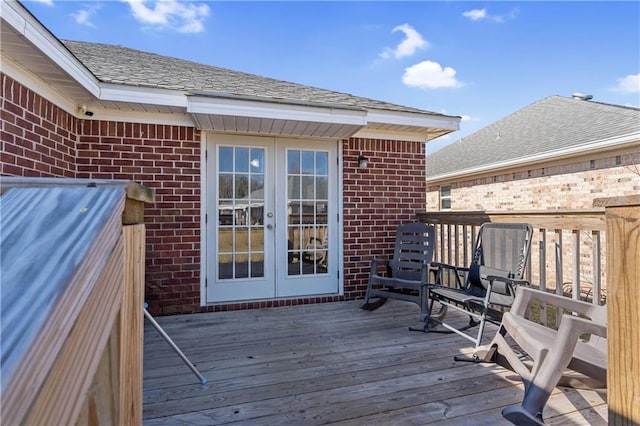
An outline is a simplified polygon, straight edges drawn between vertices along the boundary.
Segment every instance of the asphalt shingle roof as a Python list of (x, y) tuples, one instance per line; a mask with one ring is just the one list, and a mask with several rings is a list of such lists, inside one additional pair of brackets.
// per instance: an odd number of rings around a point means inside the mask
[(94, 43), (62, 40), (65, 46), (102, 82), (141, 87), (158, 88), (189, 92), (208, 92), (241, 97), (264, 98), (270, 100), (297, 102), (321, 105), (325, 104), (360, 108), (426, 114), (444, 116), (444, 115), (414, 108), (352, 95), (274, 79), (185, 60), (132, 49), (122, 46)]
[(550, 96), (534, 103), (466, 137), (427, 156), (427, 178), (499, 163), (523, 159), (536, 155), (589, 144), (608, 139), (640, 132), (640, 109), (558, 96)]

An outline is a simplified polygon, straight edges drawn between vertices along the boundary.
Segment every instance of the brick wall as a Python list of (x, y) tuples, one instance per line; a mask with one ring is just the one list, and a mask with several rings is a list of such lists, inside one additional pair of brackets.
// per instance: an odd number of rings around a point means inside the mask
[(75, 177), (76, 139), (77, 119), (40, 96), (4, 74), (0, 74), (1, 124), (1, 148), (0, 174), (8, 176), (53, 177)]
[[(452, 210), (534, 210), (591, 208), (595, 198), (630, 195), (640, 193), (640, 146), (636, 145), (611, 153), (604, 153), (597, 157), (592, 156), (543, 167), (538, 167), (450, 183), (452, 187), (451, 196)], [(439, 184), (427, 186), (427, 210), (439, 210)]]
[(200, 312), (200, 132), (192, 127), (85, 120), (81, 120), (78, 147), (78, 178), (129, 179), (154, 189), (156, 193), (156, 204), (145, 207), (145, 222), (147, 230), (146, 274), (146, 297), (152, 312), (156, 314)]
[[(415, 212), (425, 208), (425, 152), (423, 143), (367, 139), (352, 139), (344, 142), (343, 148), (344, 170), (344, 210), (343, 214), (344, 238), (344, 291), (346, 299), (363, 297), (369, 275), (371, 259), (375, 257), (387, 258), (392, 255), (396, 228), (400, 223), (416, 220)], [(368, 169), (359, 170), (357, 158), (361, 153), (369, 159)]]
[[(640, 145), (630, 144), (618, 150), (550, 164), (540, 167), (519, 170), (457, 182), (450, 182), (452, 211), (475, 210), (537, 210), (593, 208), (593, 199), (598, 198), (640, 194)], [(563, 265), (561, 271), (556, 271), (555, 261), (558, 237), (552, 230), (547, 230), (546, 251), (546, 285), (550, 288), (555, 287), (556, 276), (563, 283), (570, 283), (574, 275), (573, 266), (574, 247), (571, 229), (562, 232), (562, 249)], [(593, 280), (593, 265), (597, 260), (592, 258), (594, 237), (588, 229), (580, 232), (580, 268), (579, 273), (581, 286), (589, 287)], [(539, 283), (539, 233), (535, 232), (532, 248), (532, 282)], [(439, 185), (430, 185), (427, 189), (427, 211), (439, 211)], [(606, 232), (600, 236), (601, 257), (600, 280), (606, 289)]]
[[(72, 177), (99, 179), (130, 179), (156, 190), (156, 204), (145, 207), (145, 221), (147, 228), (146, 294), (152, 314), (164, 314), (241, 309), (324, 302), (363, 297), (369, 272), (369, 262), (375, 256), (391, 256), (396, 225), (415, 219), (415, 212), (425, 207), (425, 175), (424, 144), (383, 140), (351, 139), (343, 142), (344, 164), (344, 211), (342, 215), (345, 239), (344, 266), (345, 296), (320, 296), (214, 305), (204, 308), (200, 307), (200, 131), (190, 127), (78, 119), (11, 79), (2, 74), (2, 158), (0, 164), (0, 175)], [(358, 169), (357, 158), (361, 153), (369, 158), (369, 167), (365, 170)]]

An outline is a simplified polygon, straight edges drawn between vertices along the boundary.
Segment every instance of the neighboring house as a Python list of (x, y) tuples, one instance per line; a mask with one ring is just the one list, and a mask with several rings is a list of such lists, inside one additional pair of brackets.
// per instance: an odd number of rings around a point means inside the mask
[[(640, 109), (591, 101), (586, 95), (572, 98), (553, 96), (538, 101), (432, 154), (427, 155), (427, 212), (444, 211), (516, 211), (581, 210), (593, 208), (594, 199), (639, 194), (640, 190)], [(564, 291), (570, 291), (577, 272), (582, 290), (591, 291), (596, 271), (602, 284), (606, 288), (606, 264), (605, 235), (598, 234), (598, 241), (588, 228), (581, 231), (578, 251), (571, 230), (564, 230), (559, 236), (554, 228), (534, 233), (531, 282), (539, 284), (541, 267), (547, 271), (545, 285), (553, 289), (559, 279)], [(546, 253), (546, 261), (542, 267), (539, 263), (539, 252), (543, 246)], [(579, 270), (575, 271), (575, 253), (580, 255)], [(561, 257), (557, 251), (561, 246)], [(545, 240), (540, 239), (544, 232)]]
[[(393, 231), (399, 223), (411, 220), (425, 205), (425, 142), (458, 129), (460, 118), (133, 50), (126, 47), (59, 40), (17, 1), (1, 2), (1, 84), (2, 144), (0, 175), (133, 180), (156, 190), (156, 204), (145, 209), (147, 232), (146, 295), (153, 313), (182, 313), (320, 302), (358, 298), (365, 293), (370, 258), (393, 251)], [(358, 156), (369, 158), (367, 169), (359, 168)]]
[(427, 210), (534, 210), (591, 208), (594, 198), (630, 195), (640, 193), (640, 109), (591, 101), (589, 97), (577, 95), (573, 98), (552, 96), (534, 103), (432, 154), (427, 155)]

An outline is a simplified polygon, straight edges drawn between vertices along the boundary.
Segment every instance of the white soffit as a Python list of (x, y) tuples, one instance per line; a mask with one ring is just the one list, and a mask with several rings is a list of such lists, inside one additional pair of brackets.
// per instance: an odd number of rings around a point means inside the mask
[(223, 95), (189, 95), (187, 103), (187, 112), (191, 114), (198, 127), (204, 130), (244, 133), (333, 138), (347, 138), (351, 136), (367, 124), (367, 111), (363, 109), (329, 105), (323, 106), (301, 103), (293, 103), (267, 99), (261, 100), (230, 97)]
[[(14, 1), (2, 1), (0, 12), (2, 23), (2, 50), (13, 51), (16, 55), (17, 60), (22, 63), (25, 68), (30, 69), (31, 65), (42, 66), (41, 56), (34, 52), (39, 49), (45, 57), (52, 61), (60, 69), (52, 73), (49, 77), (61, 84), (68, 84), (66, 74), (94, 96), (98, 97), (99, 91), (99, 85), (97, 79), (64, 47), (61, 42), (45, 28), (30, 14), (25, 12), (23, 6)], [(28, 43), (21, 42), (20, 38), (25, 39)], [(18, 37), (10, 37), (14, 34)], [(33, 49), (32, 45), (38, 48)]]

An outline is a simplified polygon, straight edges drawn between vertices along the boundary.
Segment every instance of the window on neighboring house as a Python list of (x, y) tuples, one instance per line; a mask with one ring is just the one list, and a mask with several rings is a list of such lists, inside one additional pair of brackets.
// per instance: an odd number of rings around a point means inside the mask
[(440, 210), (450, 210), (451, 208), (451, 188), (450, 184), (445, 186), (441, 186), (440, 189)]

